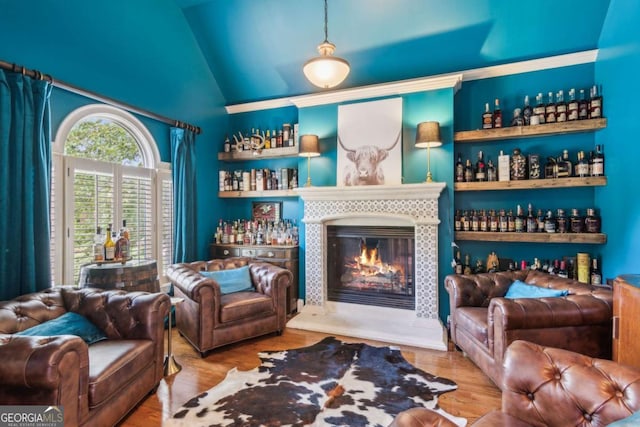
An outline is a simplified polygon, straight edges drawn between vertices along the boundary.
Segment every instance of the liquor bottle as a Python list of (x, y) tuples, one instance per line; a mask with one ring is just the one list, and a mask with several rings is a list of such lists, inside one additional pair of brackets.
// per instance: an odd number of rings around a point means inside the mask
[(563, 150), (561, 159), (558, 166), (558, 177), (569, 177), (573, 176), (573, 165), (569, 158), (568, 150)]
[(587, 208), (587, 215), (585, 218), (585, 233), (601, 233), (601, 217), (595, 213), (595, 209), (591, 208)]
[(277, 140), (276, 131), (274, 128), (271, 133), (271, 137), (270, 148), (276, 148), (277, 146)]
[(104, 247), (104, 237), (102, 234), (100, 225), (96, 228), (96, 233), (94, 237), (93, 254), (93, 258), (95, 262), (101, 262), (105, 260)]
[(224, 142), (223, 147), (224, 152), (228, 153), (231, 149), (231, 144), (228, 135), (226, 135), (225, 138)]
[(508, 219), (506, 213), (504, 209), (499, 210), (499, 231), (502, 232), (508, 232)]
[(554, 96), (553, 92), (548, 92), (548, 101), (545, 107), (545, 123), (555, 123), (556, 121), (556, 104), (554, 101)]
[(456, 165), (455, 180), (457, 182), (464, 182), (465, 180), (465, 168), (463, 163), (461, 154), (459, 153), (457, 157)]
[(264, 149), (270, 149), (271, 147), (271, 134), (269, 129), (267, 129), (264, 142)]
[(489, 159), (487, 165), (487, 181), (492, 182), (497, 181), (497, 174), (496, 169), (491, 159)]
[(477, 210), (472, 210), (471, 215), (471, 231), (477, 232), (480, 231), (480, 223), (479, 216)]
[(470, 258), (469, 254), (466, 254), (465, 257), (465, 262), (463, 268), (463, 274), (467, 275), (472, 274), (472, 272), (470, 262)]
[(565, 260), (563, 260), (560, 262), (560, 266), (558, 271), (557, 274), (558, 277), (567, 278), (568, 278), (568, 274)]
[(510, 157), (507, 153), (506, 156), (501, 149), (498, 159), (498, 181), (510, 181)]
[(485, 103), (485, 110), (483, 114), (482, 115), (482, 129), (489, 129), (493, 128), (493, 115), (490, 110), (489, 107), (489, 103)]
[(468, 212), (469, 211), (464, 210), (463, 213), (461, 220), (462, 226), (463, 231), (470, 231), (471, 229), (471, 218)]
[(591, 161), (590, 170), (592, 176), (604, 176), (604, 160), (605, 160), (603, 151), (602, 146), (598, 144), (595, 151), (594, 155)]
[(461, 259), (460, 251), (458, 251), (456, 252), (455, 263), (455, 274), (463, 274), (463, 267)]
[(522, 110), (522, 114), (524, 122), (525, 127), (526, 126), (530, 125), (530, 118), (533, 114), (533, 110), (529, 103), (529, 97), (527, 94), (524, 99), (524, 106)]
[(515, 217), (513, 214), (513, 212), (511, 208), (508, 212), (507, 216), (508, 228), (508, 232), (515, 232), (516, 230), (515, 221)]
[(571, 215), (569, 219), (569, 228), (570, 232), (575, 233), (582, 233), (584, 229), (584, 218), (580, 214), (579, 209), (573, 208), (571, 212)]
[(474, 178), (474, 173), (472, 165), (470, 159), (467, 159), (466, 162), (464, 173), (464, 181), (467, 182), (473, 182)]
[(549, 274), (553, 275), (557, 275), (558, 272), (560, 268), (559, 261), (560, 260), (556, 259), (553, 262), (553, 264), (550, 264), (549, 269)]
[(513, 114), (513, 118), (511, 122), (511, 126), (524, 126), (524, 120), (522, 116), (522, 113), (520, 108), (515, 108)]
[(577, 155), (577, 163), (575, 169), (575, 176), (580, 177), (586, 177), (590, 175), (590, 166), (588, 162), (585, 158), (585, 154), (584, 151), (579, 151)]
[(120, 235), (116, 241), (115, 250), (115, 259), (122, 260), (126, 260), (130, 258), (130, 250), (129, 231), (126, 224), (126, 220), (123, 220), (123, 224), (120, 230)]
[(462, 231), (462, 216), (460, 210), (456, 210), (454, 218), (454, 225), (455, 231)]
[(556, 232), (561, 233), (567, 233), (568, 229), (568, 222), (563, 209), (557, 209), (556, 222)]
[(115, 243), (112, 238), (111, 227), (111, 223), (107, 228), (106, 238), (104, 244), (105, 260), (108, 261), (113, 261), (115, 258)]
[(499, 100), (497, 97), (495, 100), (495, 105), (492, 118), (493, 120), (493, 127), (496, 128), (502, 128), (502, 112), (500, 106)]
[(579, 104), (575, 96), (575, 88), (571, 88), (569, 91), (569, 101), (567, 105), (567, 121), (573, 121), (578, 120), (579, 114)]
[(545, 232), (550, 233), (555, 233), (556, 231), (556, 223), (551, 210), (548, 210), (545, 219), (544, 224)]
[(496, 213), (495, 209), (491, 209), (489, 213), (489, 231), (492, 232), (498, 232), (499, 228), (499, 218)]
[(534, 116), (535, 114), (538, 118), (538, 124), (543, 124), (545, 123), (546, 111), (542, 93), (538, 93), (536, 97), (536, 105), (533, 110)]
[(489, 219), (486, 213), (486, 210), (482, 209), (480, 213), (479, 218), (479, 231), (484, 232), (488, 232), (489, 230)]
[(556, 100), (556, 122), (567, 122), (567, 111), (568, 107), (564, 100), (564, 94), (562, 89), (557, 93)]
[(578, 119), (581, 120), (588, 119), (589, 117), (589, 103), (587, 99), (585, 97), (585, 93), (584, 89), (580, 89), (579, 95), (578, 108)]
[(510, 173), (510, 180), (523, 180), (527, 179), (527, 160), (525, 156), (521, 152), (520, 148), (514, 148), (511, 158)]
[(475, 181), (482, 182), (486, 181), (487, 180), (486, 173), (486, 166), (484, 162), (483, 155), (483, 151), (479, 151), (478, 154), (478, 159), (476, 163), (475, 170)]
[(527, 221), (522, 208), (518, 203), (517, 208), (517, 210), (515, 220), (515, 232), (525, 232), (526, 230), (526, 225)]
[(544, 232), (545, 230), (545, 216), (543, 213), (542, 209), (538, 209), (536, 217), (538, 228), (537, 232)]
[(280, 129), (277, 134), (276, 139), (276, 148), (281, 148), (283, 145), (283, 131)]
[(526, 231), (530, 233), (533, 233), (538, 232), (538, 224), (537, 219), (533, 214), (533, 210), (532, 205), (530, 202), (528, 205), (528, 213), (526, 221)]
[(603, 117), (602, 110), (602, 96), (598, 92), (598, 88), (595, 84), (590, 90), (591, 94), (589, 104), (590, 118), (594, 119)]
[(591, 284), (594, 285), (601, 285), (602, 283), (602, 274), (599, 267), (598, 263), (598, 259), (594, 257), (592, 260), (591, 273), (590, 272)]

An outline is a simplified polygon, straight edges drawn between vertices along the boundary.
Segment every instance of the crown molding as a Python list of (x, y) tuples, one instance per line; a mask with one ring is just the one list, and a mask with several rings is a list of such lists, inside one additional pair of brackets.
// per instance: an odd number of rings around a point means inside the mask
[(544, 70), (595, 62), (598, 55), (598, 49), (585, 51), (511, 63), (444, 74), (429, 77), (392, 82), (341, 90), (304, 95), (231, 105), (225, 107), (228, 114), (233, 114), (286, 107), (293, 106), (300, 108), (366, 99), (448, 88), (453, 88), (455, 93), (460, 89), (462, 82)]

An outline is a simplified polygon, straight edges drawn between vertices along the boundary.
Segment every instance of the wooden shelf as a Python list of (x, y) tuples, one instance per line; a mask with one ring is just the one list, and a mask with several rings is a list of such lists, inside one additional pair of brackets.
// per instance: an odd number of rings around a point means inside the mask
[(568, 122), (544, 124), (540, 125), (510, 127), (495, 129), (462, 131), (454, 133), (454, 141), (457, 143), (464, 143), (490, 141), (557, 135), (592, 131), (605, 128), (607, 124), (607, 118), (596, 119), (580, 120)]
[(577, 177), (572, 178), (541, 179), (529, 180), (507, 181), (479, 182), (462, 182), (454, 183), (454, 191), (476, 191), (499, 190), (528, 190), (537, 189), (560, 188), (591, 187), (590, 186), (607, 186), (607, 177), (587, 177), (583, 178)]
[(601, 233), (526, 233), (504, 232), (480, 232), (458, 231), (455, 234), (455, 240), (476, 241), (509, 242), (555, 243), (574, 243), (597, 244), (602, 244), (606, 243), (607, 239), (606, 235)]
[(247, 198), (270, 197), (298, 197), (298, 193), (293, 190), (267, 190), (263, 191), (226, 191), (218, 192), (218, 197), (223, 198)]
[(259, 152), (255, 151), (242, 151), (220, 152), (218, 154), (218, 160), (227, 161), (240, 161), (255, 160), (281, 158), (297, 157), (299, 153), (299, 146), (295, 146), (293, 147), (285, 147), (269, 149), (264, 149)]

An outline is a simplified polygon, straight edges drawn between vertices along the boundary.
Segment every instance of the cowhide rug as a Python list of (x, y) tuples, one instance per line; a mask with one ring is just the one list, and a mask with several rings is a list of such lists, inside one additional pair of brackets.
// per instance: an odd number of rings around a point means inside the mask
[(329, 337), (311, 346), (292, 350), (263, 352), (259, 354), (261, 366), (249, 371), (230, 370), (225, 379), (213, 388), (193, 398), (165, 422), (165, 426), (320, 426), (388, 426), (399, 412), (417, 406), (436, 410), (461, 426), (466, 425), (466, 420), (447, 414), (438, 407), (437, 398), (440, 394), (457, 389), (457, 385), (448, 379), (437, 377), (416, 368), (405, 360), (399, 350), (388, 347), (375, 347), (360, 343), (344, 343), (333, 337)]

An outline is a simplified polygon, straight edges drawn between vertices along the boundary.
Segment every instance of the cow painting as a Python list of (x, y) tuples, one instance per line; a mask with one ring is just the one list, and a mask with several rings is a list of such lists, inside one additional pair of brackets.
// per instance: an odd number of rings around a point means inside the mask
[(343, 184), (346, 186), (369, 185), (381, 185), (385, 184), (384, 171), (381, 164), (388, 156), (390, 151), (397, 145), (400, 140), (401, 135), (399, 132), (394, 142), (388, 148), (382, 148), (372, 145), (365, 145), (353, 149), (346, 147), (339, 135), (337, 140), (344, 151), (345, 149), (347, 159), (351, 162), (345, 166), (343, 176)]

